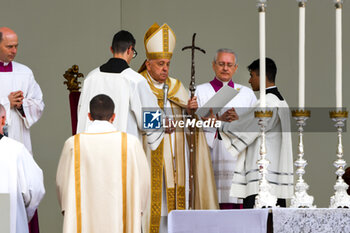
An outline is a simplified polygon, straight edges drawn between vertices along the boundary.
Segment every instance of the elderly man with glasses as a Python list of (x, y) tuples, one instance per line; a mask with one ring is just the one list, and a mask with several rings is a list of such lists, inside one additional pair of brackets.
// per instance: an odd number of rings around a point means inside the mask
[[(92, 122), (88, 119), (89, 103), (93, 97), (99, 94), (104, 94), (110, 96), (116, 105), (115, 113), (116, 119), (113, 124), (117, 130), (131, 134), (137, 137), (141, 143), (142, 137), (142, 108), (146, 107), (151, 108), (158, 108), (157, 100), (146, 81), (142, 76), (129, 67), (130, 62), (137, 54), (135, 47), (136, 42), (132, 34), (124, 29), (115, 34), (110, 49), (114, 56), (106, 63), (90, 72), (85, 79), (78, 106), (78, 120), (77, 133), (85, 132), (87, 128)], [(148, 145), (152, 150), (157, 148), (163, 137), (164, 132), (147, 132), (147, 139)]]
[[(198, 104), (200, 108), (225, 85), (227, 85), (233, 89), (237, 90), (238, 94), (225, 106), (215, 106), (218, 107), (222, 107), (222, 110), (218, 114), (218, 118), (219, 120), (231, 122), (235, 119), (235, 111), (231, 108), (235, 108), (238, 115), (240, 115), (248, 110), (257, 100), (253, 91), (247, 87), (233, 82), (232, 78), (238, 67), (236, 54), (233, 50), (224, 48), (217, 51), (212, 64), (213, 71), (215, 72), (215, 78), (211, 81), (197, 86), (196, 93)], [(234, 197), (230, 197), (230, 191), (233, 175), (235, 170), (236, 160), (225, 148), (219, 133), (210, 129), (206, 134), (207, 143), (210, 148), (214, 173), (217, 189), (218, 199), (221, 209), (238, 209), (242, 208), (242, 201)]]

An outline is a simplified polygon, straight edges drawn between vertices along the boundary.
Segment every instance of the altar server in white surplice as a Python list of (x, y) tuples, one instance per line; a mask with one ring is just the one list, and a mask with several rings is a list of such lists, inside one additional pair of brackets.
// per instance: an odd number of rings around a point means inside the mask
[(3, 129), (6, 119), (6, 112), (4, 107), (0, 103), (0, 193), (10, 193), (10, 233), (25, 233), (29, 232), (28, 223), (32, 218), (37, 208), (45, 193), (43, 181), (43, 172), (35, 162), (32, 156), (23, 144), (5, 136), (4, 137)]
[[(256, 102), (256, 97), (253, 91), (247, 87), (233, 82), (232, 78), (238, 68), (237, 57), (232, 49), (218, 49), (214, 58), (212, 65), (215, 75), (214, 79), (208, 83), (205, 83), (197, 86), (195, 95), (197, 96), (198, 104), (200, 108), (225, 85), (226, 85), (240, 92), (219, 112), (218, 116), (220, 120), (229, 122), (234, 119), (230, 116), (230, 108), (234, 107), (239, 116), (249, 110)], [(232, 209), (241, 208), (242, 200), (238, 200), (237, 197), (230, 197), (230, 190), (236, 162), (236, 158), (232, 156), (224, 146), (219, 134), (214, 130), (207, 130), (206, 135), (207, 142), (210, 148), (216, 184), (220, 209)], [(216, 108), (220, 106), (211, 106), (209, 107)]]
[[(275, 78), (277, 71), (277, 67), (272, 59), (266, 58), (266, 102), (268, 110), (273, 111), (273, 116), (268, 119), (266, 129), (266, 142), (267, 158), (270, 162), (268, 169), (267, 179), (270, 183), (272, 188), (271, 192), (278, 198), (277, 204), (282, 207), (286, 206), (286, 199), (292, 197), (293, 193), (293, 166), (292, 145), (290, 127), (290, 113), (288, 105), (280, 93), (275, 85)], [(224, 134), (222, 136), (226, 147), (237, 159), (237, 163), (231, 186), (231, 196), (245, 198), (243, 204), (245, 208), (254, 208), (255, 197), (258, 192), (258, 184), (259, 178), (257, 161), (260, 157), (259, 153), (261, 144), (260, 129), (258, 125), (258, 119), (254, 117), (254, 112), (259, 109), (259, 100), (254, 108), (239, 117), (239, 120), (228, 123), (223, 123), (223, 130)], [(251, 77), (249, 81), (254, 91), (259, 91), (259, 60), (256, 60), (248, 66)]]
[[(113, 40), (111, 48), (113, 56), (108, 62), (90, 72), (86, 78), (84, 83), (79, 101), (78, 110), (78, 120), (77, 133), (84, 132), (92, 122), (88, 119), (87, 115), (89, 111), (89, 102), (96, 94), (106, 94), (112, 98), (116, 106), (115, 112), (116, 114), (116, 119), (113, 125), (120, 131), (129, 133), (137, 137), (140, 141), (142, 140), (143, 118), (143, 108), (159, 108), (156, 97), (152, 93), (145, 79), (139, 74), (130, 68), (129, 65), (133, 57), (137, 55), (135, 48), (135, 40), (132, 34), (123, 30), (115, 34)], [(157, 148), (163, 137), (164, 131), (147, 132), (147, 142), (152, 150)]]
[(10, 29), (2, 26), (0, 29), (0, 103), (5, 107), (7, 116), (7, 128), (9, 137), (23, 143), (31, 153), (32, 149), (29, 128), (40, 119), (44, 108), (41, 89), (35, 80), (31, 69), (24, 65), (13, 61), (17, 52), (18, 38), (15, 32)]
[(57, 170), (56, 181), (59, 201), (64, 218), (63, 233), (82, 232), (100, 232), (139, 233), (141, 229), (141, 217), (147, 203), (150, 184), (150, 173), (145, 153), (140, 142), (135, 136), (116, 130), (112, 123), (115, 117), (114, 110), (114, 104), (111, 98), (102, 94), (95, 97), (91, 100), (89, 118), (93, 121), (86, 132), (71, 137), (65, 142)]

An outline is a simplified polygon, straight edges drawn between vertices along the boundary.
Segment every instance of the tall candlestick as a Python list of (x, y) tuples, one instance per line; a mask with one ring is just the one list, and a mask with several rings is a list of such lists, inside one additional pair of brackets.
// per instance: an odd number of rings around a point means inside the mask
[(305, 105), (305, 4), (306, 0), (298, 0), (299, 2), (299, 107), (300, 109), (304, 109)]
[(338, 110), (341, 110), (342, 106), (342, 4), (343, 0), (334, 0), (334, 1), (336, 5), (336, 106)]
[(260, 80), (260, 107), (265, 109), (266, 105), (266, 69), (265, 62), (266, 58), (265, 51), (265, 2), (267, 1), (260, 1), (259, 12), (259, 38), (260, 58), (260, 65), (259, 63), (260, 68), (260, 72), (259, 76)]
[(266, 0), (258, 0), (259, 22), (259, 34), (260, 56), (260, 60), (259, 64), (260, 68), (260, 75), (259, 73), (260, 81), (260, 107), (262, 111), (255, 111), (255, 117), (259, 119), (258, 123), (260, 127), (261, 133), (260, 139), (261, 137), (260, 152), (259, 150), (260, 157), (257, 162), (260, 176), (259, 181), (258, 193), (255, 199), (255, 204), (254, 208), (275, 207), (277, 199), (275, 196), (270, 193), (271, 187), (267, 179), (269, 160), (266, 159), (267, 154), (267, 150), (265, 138), (266, 130), (268, 119), (272, 117), (273, 113), (272, 111), (266, 111), (266, 69), (265, 62), (266, 64), (265, 49), (265, 20)]
[(330, 199), (330, 208), (350, 208), (350, 197), (347, 193), (348, 185), (344, 181), (342, 177), (345, 172), (344, 169), (347, 163), (343, 157), (344, 153), (343, 146), (342, 134), (346, 119), (348, 116), (348, 112), (340, 110), (336, 111), (330, 112), (330, 117), (336, 122), (335, 126), (338, 132), (337, 159), (333, 164), (337, 169), (336, 173), (337, 175), (337, 180), (334, 186), (335, 193)]

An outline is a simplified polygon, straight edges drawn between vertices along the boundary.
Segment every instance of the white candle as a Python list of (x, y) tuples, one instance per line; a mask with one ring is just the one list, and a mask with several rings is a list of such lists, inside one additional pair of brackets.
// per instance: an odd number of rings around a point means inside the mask
[(336, 106), (338, 110), (341, 110), (342, 106), (342, 19), (341, 21), (342, 13), (342, 8), (337, 8), (336, 11)]
[(265, 52), (265, 13), (266, 12), (263, 11), (259, 12), (259, 37), (260, 57), (260, 76), (259, 74), (260, 80), (260, 107), (265, 109), (266, 105), (266, 70), (265, 61), (266, 57)]
[(299, 10), (299, 107), (300, 109), (304, 109), (305, 105), (305, 7), (300, 5)]

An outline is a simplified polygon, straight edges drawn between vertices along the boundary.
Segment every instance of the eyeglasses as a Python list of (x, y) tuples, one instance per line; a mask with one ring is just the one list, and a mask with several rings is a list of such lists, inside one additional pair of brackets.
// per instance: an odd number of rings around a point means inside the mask
[(236, 64), (230, 63), (220, 62), (216, 62), (218, 63), (214, 63), (220, 67), (222, 67), (222, 68), (226, 66), (229, 68), (232, 68), (236, 66)]
[(137, 55), (138, 54), (136, 50), (134, 49), (136, 48), (132, 48), (134, 53), (133, 52), (133, 57), (131, 58), (135, 58)]

